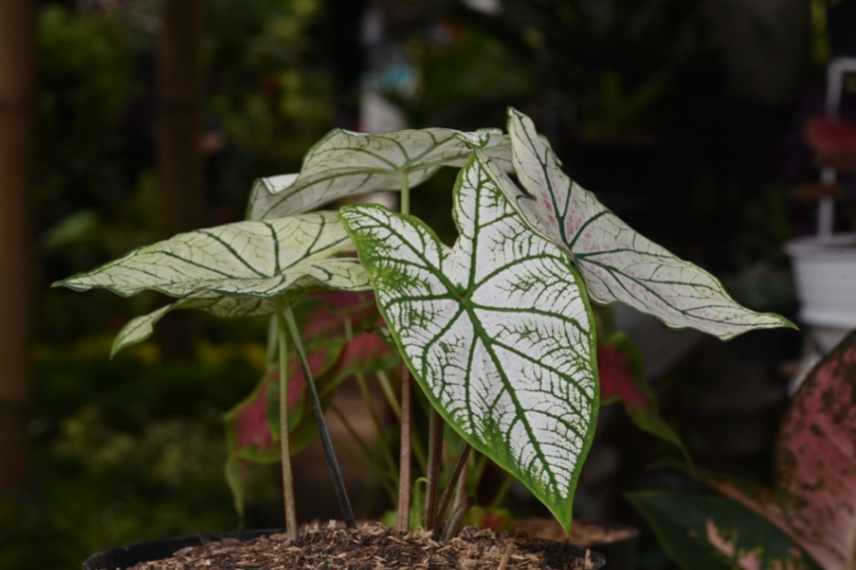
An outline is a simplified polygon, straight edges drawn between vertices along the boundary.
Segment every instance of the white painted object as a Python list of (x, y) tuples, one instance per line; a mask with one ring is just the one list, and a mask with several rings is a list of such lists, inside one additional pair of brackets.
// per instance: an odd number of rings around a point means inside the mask
[(808, 237), (792, 240), (784, 247), (791, 257), (794, 277), (800, 305), (799, 320), (806, 325), (802, 356), (796, 373), (790, 382), (790, 392), (795, 393), (807, 375), (820, 359), (842, 340), (849, 331), (856, 327), (856, 234), (838, 234), (828, 237)]
[(838, 234), (828, 237), (808, 237), (792, 240), (786, 244), (786, 252), (791, 255), (797, 292), (801, 305), (799, 316), (801, 321), (809, 326), (851, 328), (856, 327), (856, 234)]

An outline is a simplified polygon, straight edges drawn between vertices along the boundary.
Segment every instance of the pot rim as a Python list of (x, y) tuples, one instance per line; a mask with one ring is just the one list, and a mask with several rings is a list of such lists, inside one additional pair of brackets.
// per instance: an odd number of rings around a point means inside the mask
[(807, 257), (816, 258), (837, 258), (841, 259), (856, 258), (856, 233), (850, 232), (846, 233), (837, 233), (830, 236), (806, 236), (793, 239), (785, 242), (784, 247), (785, 252), (792, 257), (797, 258)]

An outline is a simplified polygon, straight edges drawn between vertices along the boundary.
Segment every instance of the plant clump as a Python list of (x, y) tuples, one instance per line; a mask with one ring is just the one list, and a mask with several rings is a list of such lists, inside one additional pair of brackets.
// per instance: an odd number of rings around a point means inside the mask
[(417, 531), (404, 534), (377, 523), (363, 523), (350, 530), (332, 521), (325, 525), (316, 523), (304, 526), (296, 540), (289, 540), (285, 534), (271, 534), (247, 541), (227, 539), (181, 549), (168, 559), (137, 564), (128, 570), (181, 570), (192, 568), (276, 569), (280, 570), (330, 568), (353, 570), (373, 570), (381, 568), (479, 569), (560, 570), (592, 570), (602, 567), (603, 559), (595, 553), (556, 541), (518, 537), (499, 536), (489, 530), (466, 528), (456, 537), (446, 542), (438, 542), (429, 531)]

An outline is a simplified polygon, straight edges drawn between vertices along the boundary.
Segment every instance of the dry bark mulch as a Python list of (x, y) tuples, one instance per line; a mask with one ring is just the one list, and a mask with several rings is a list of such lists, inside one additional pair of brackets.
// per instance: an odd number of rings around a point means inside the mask
[(570, 533), (565, 532), (555, 519), (539, 518), (524, 518), (517, 521), (514, 528), (525, 535), (557, 541), (567, 541), (582, 548), (593, 548), (635, 538), (639, 533), (638, 529), (625, 525), (610, 523), (597, 523), (580, 519), (574, 519)]
[(595, 570), (601, 566), (602, 558), (596, 553), (578, 548), (566, 542), (516, 536), (498, 536), (489, 530), (465, 528), (454, 538), (446, 542), (436, 542), (428, 532), (401, 534), (378, 523), (363, 523), (354, 529), (347, 529), (332, 522), (322, 525), (316, 523), (305, 526), (296, 540), (291, 543), (284, 534), (273, 534), (246, 541), (229, 539), (181, 549), (168, 559), (137, 564), (128, 570), (189, 570), (203, 569), (218, 570), (375, 569), (418, 569), (511, 570)]

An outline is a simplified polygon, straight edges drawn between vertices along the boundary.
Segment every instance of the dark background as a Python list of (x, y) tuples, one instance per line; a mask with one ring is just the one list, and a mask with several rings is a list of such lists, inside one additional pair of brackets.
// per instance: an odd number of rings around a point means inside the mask
[[(240, 0), (16, 2), (0, 10), (0, 178), (2, 345), (0, 566), (19, 569), (71, 568), (92, 551), (148, 538), (232, 529), (239, 525), (223, 475), (223, 414), (251, 391), (263, 366), (264, 321), (219, 322), (199, 315), (176, 320), (142, 349), (108, 360), (111, 337), (126, 320), (162, 302), (152, 295), (125, 299), (98, 292), (79, 295), (48, 287), (52, 282), (189, 227), (241, 220), (250, 186), (259, 177), (298, 170), (303, 153), (330, 128), (503, 127), (509, 104), (529, 114), (553, 143), (570, 174), (643, 234), (722, 277), (736, 299), (753, 308), (794, 316), (796, 308), (783, 242), (814, 231), (814, 204), (792, 200), (793, 188), (817, 178), (817, 166), (801, 135), (806, 119), (823, 113), (826, 63), (834, 56), (856, 55), (856, 7), (846, 0), (617, 0), (457, 2), (451, 1)], [(666, 417), (677, 426), (700, 465), (764, 480), (769, 477), (771, 441), (786, 401), (787, 363), (799, 358), (800, 336), (788, 331), (749, 334), (729, 343), (694, 338), (652, 377)], [(620, 408), (603, 414), (600, 436), (579, 496), (582, 515), (640, 524), (623, 499), (623, 492), (652, 486), (687, 485), (676, 472), (645, 468), (671, 451), (633, 428)], [(335, 516), (320, 459), (296, 458), (302, 518)], [(455, 172), (443, 172), (414, 193), (414, 211), (451, 238), (449, 189)], [(280, 524), (276, 468), (256, 472), (246, 526), (260, 527)], [(365, 491), (357, 516), (376, 517), (391, 508), (351, 452), (345, 470)], [(654, 541), (645, 534), (640, 561), (645, 568), (669, 567)], [(511, 493), (513, 513), (545, 514), (522, 493)], [(847, 229), (846, 208), (841, 209), (840, 229)]]

